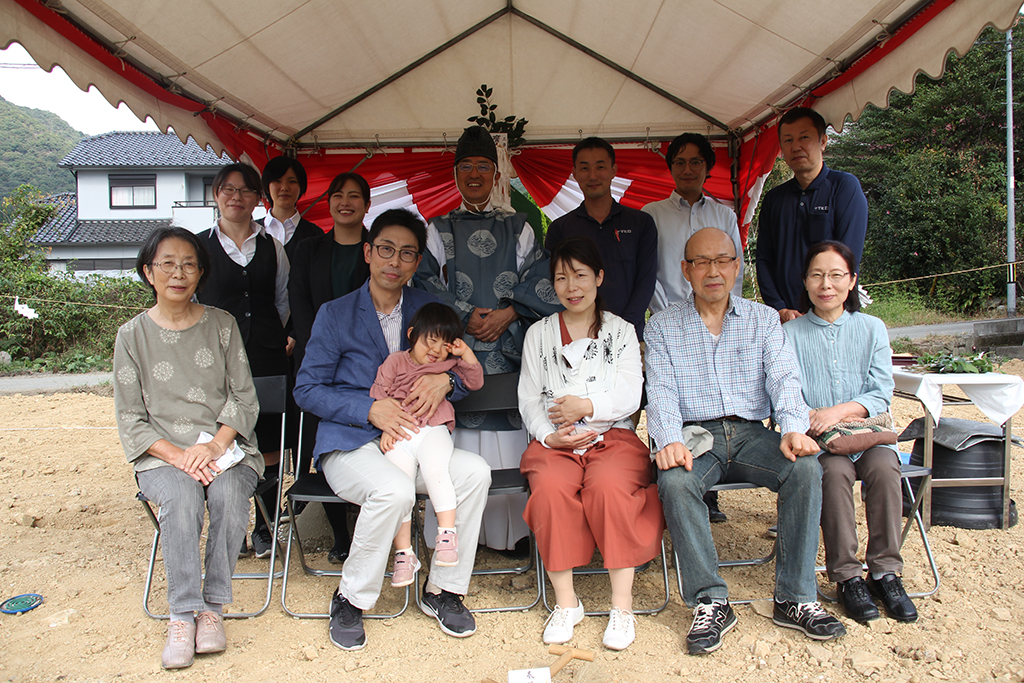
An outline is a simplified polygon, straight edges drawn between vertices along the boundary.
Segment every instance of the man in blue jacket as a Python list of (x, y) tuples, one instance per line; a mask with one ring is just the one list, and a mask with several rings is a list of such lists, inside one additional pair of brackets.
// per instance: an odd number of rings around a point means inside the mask
[[(390, 353), (409, 348), (406, 331), (414, 314), (423, 304), (439, 300), (431, 295), (405, 286), (419, 265), (426, 242), (425, 226), (404, 208), (385, 211), (374, 221), (363, 249), (370, 273), (367, 283), (354, 292), (323, 305), (316, 316), (294, 392), (299, 407), (321, 417), (314, 450), (314, 460), (337, 496), (361, 507), (339, 586), (331, 601), (329, 632), (332, 643), (345, 650), (358, 650), (366, 644), (361, 612), (373, 607), (379, 595), (394, 536), (414, 504), (417, 489), (426, 491), (419, 476), (415, 483), (384, 457), (379, 447), (382, 431), (402, 440), (407, 437), (403, 427), (415, 430), (418, 418), (427, 418), (447, 395), (456, 401), (468, 393), (454, 373), (424, 376), (404, 407), (394, 399), (374, 400), (368, 395), (378, 368)], [(490, 482), (490, 469), (478, 455), (455, 449), (449, 466), (457, 497), (456, 525), (462, 544), (458, 566), (452, 567), (431, 566), (425, 590), (423, 611), (437, 619), (443, 632), (456, 637), (467, 637), (476, 631), (474, 618), (461, 602), (470, 582), (481, 518)]]
[(766, 194), (760, 212), (756, 256), (757, 280), (764, 303), (778, 310), (783, 323), (800, 316), (799, 308), (804, 287), (802, 280), (803, 261), (809, 246), (825, 240), (841, 241), (853, 251), (858, 269), (863, 252), (868, 218), (868, 204), (858, 179), (851, 174), (828, 168), (823, 164), (823, 153), (827, 145), (826, 124), (822, 116), (811, 108), (799, 107), (786, 112), (779, 121), (778, 130), (782, 155), (795, 177)]

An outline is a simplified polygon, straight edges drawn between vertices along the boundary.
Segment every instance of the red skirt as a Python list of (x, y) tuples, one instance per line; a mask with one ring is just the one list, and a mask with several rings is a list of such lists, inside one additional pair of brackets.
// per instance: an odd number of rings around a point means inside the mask
[(650, 560), (658, 554), (665, 525), (656, 485), (652, 481), (652, 468), (649, 450), (631, 430), (614, 428), (604, 433), (603, 439), (580, 456), (569, 450), (551, 449), (533, 439), (521, 458), (521, 471), (530, 483), (530, 496), (524, 512), (524, 519), (535, 535), (542, 558), (548, 570), (561, 571), (589, 564), (596, 546), (601, 551), (604, 567), (612, 569), (634, 567)]

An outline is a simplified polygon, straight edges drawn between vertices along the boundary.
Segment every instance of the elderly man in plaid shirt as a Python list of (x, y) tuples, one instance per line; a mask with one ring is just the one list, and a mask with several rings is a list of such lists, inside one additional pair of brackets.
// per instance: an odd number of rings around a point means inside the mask
[[(728, 601), (728, 588), (717, 572), (718, 560), (702, 495), (719, 482), (749, 481), (777, 492), (779, 527), (777, 547), (774, 623), (798, 630), (815, 640), (830, 640), (846, 634), (843, 625), (816, 602), (815, 563), (821, 502), (821, 472), (816, 441), (807, 436), (809, 408), (803, 402), (797, 360), (783, 333), (776, 310), (729, 294), (741, 269), (733, 241), (719, 229), (705, 227), (688, 240), (681, 267), (694, 292), (691, 296), (651, 317), (645, 332), (649, 431), (655, 445), (659, 492), (683, 577), (684, 601), (695, 610), (687, 641), (688, 654), (703, 654), (719, 649), (723, 635), (737, 623)], [(773, 414), (783, 433), (767, 429), (762, 422)]]

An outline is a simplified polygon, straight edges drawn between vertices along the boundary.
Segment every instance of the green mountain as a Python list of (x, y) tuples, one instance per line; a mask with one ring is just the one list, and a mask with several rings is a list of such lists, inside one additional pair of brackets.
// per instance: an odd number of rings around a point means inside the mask
[(47, 194), (76, 190), (74, 176), (66, 169), (59, 168), (58, 164), (84, 135), (70, 127), (64, 120), (51, 112), (14, 105), (0, 97), (0, 198), (5, 197), (18, 186), (27, 183)]

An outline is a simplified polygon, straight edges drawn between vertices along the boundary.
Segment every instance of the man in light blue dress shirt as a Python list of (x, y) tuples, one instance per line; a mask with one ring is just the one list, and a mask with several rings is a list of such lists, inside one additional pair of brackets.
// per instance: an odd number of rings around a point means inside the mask
[[(684, 602), (694, 608), (694, 619), (686, 640), (689, 654), (704, 654), (720, 648), (722, 636), (736, 624), (736, 617), (728, 602), (728, 588), (717, 572), (718, 560), (702, 495), (719, 482), (748, 481), (777, 492), (779, 524), (773, 621), (780, 626), (800, 630), (814, 640), (830, 640), (846, 634), (844, 626), (816, 602), (815, 564), (821, 503), (821, 469), (815, 457), (820, 450), (814, 440), (807, 436), (809, 409), (803, 401), (797, 359), (782, 330), (777, 312), (766, 306), (729, 295), (741, 268), (732, 239), (719, 229), (705, 227), (687, 241), (682, 269), (694, 292), (685, 301), (671, 305), (650, 319), (645, 333), (648, 404), (648, 430), (656, 449), (659, 493), (683, 578)], [(781, 428), (781, 435), (762, 424), (772, 414)]]

